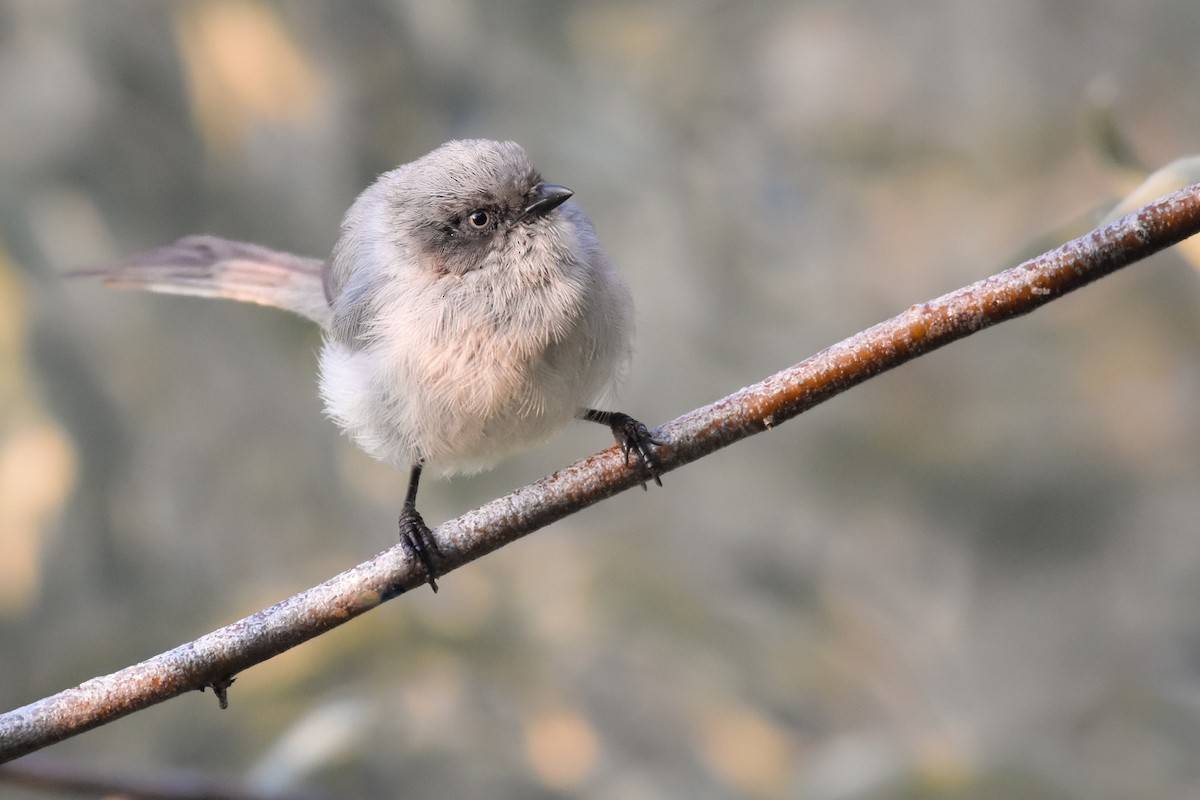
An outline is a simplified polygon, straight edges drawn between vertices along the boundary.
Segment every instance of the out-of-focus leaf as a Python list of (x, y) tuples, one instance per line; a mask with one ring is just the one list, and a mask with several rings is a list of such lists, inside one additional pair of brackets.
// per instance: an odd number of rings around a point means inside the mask
[[(1200, 181), (1200, 154), (1179, 158), (1154, 172), (1118, 203), (1105, 219), (1105, 223), (1113, 221), (1158, 198)], [(1195, 268), (1200, 269), (1200, 238), (1193, 237), (1177, 245), (1178, 252)]]

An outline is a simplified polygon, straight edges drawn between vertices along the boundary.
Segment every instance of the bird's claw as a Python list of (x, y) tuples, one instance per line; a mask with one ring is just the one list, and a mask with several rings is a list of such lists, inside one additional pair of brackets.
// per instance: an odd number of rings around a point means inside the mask
[[(664, 443), (655, 439), (645, 425), (626, 414), (614, 412), (611, 422), (611, 429), (622, 450), (626, 466), (630, 465), (630, 454), (634, 452), (657, 486), (662, 486), (661, 477), (661, 463), (653, 450), (653, 446), (660, 446)], [(646, 485), (643, 481), (642, 488), (647, 489)]]
[(420, 562), (425, 570), (430, 587), (436, 593), (438, 589), (436, 579), (439, 574), (434, 564), (435, 557), (442, 554), (430, 529), (414, 506), (406, 504), (399, 518), (400, 543), (408, 554)]

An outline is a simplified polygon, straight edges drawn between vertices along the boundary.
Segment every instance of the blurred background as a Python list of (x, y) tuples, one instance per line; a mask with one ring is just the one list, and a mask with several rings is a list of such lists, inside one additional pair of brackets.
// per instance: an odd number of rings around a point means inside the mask
[[(754, 382), (896, 312), (997, 271), (1088, 229), (1151, 169), (1200, 150), (1200, 5), (1193, 0), (804, 2), (353, 2), (0, 0), (0, 705), (6, 710), (149, 657), (280, 600), (393, 545), (406, 476), (370, 461), (323, 418), (315, 387), (317, 330), (281, 312), (231, 303), (120, 292), (60, 277), (201, 231), (324, 257), (352, 200), (377, 174), (459, 136), (521, 141), (547, 179), (570, 186), (634, 289), (640, 337), (621, 408), (654, 425)], [(187, 695), (53, 747), (48, 757), (142, 777), (184, 768), (262, 788), (321, 790), (338, 797), (641, 798), (1106, 798), (1191, 796), (1200, 778), (1200, 288), (1197, 274), (1177, 250), (1156, 257), (1043, 309), (885, 375), (781, 427), (667, 476), (662, 489), (625, 493), (444, 578), (441, 593), (416, 592), (240, 676), (223, 713), (210, 693)], [(484, 475), (424, 483), (422, 511), (435, 524), (611, 444), (607, 432), (583, 424)], [(47, 797), (0, 785), (0, 798)]]

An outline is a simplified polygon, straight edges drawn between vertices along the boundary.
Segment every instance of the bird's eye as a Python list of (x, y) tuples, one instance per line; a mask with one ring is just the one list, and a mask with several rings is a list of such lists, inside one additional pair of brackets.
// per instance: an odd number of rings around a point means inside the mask
[(469, 214), (467, 218), (470, 226), (478, 230), (486, 228), (492, 218), (487, 210), (481, 209), (476, 209)]

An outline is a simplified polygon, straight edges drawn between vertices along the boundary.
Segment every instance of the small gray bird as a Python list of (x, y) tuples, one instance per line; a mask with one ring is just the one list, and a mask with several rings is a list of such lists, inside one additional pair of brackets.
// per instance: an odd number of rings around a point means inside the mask
[(412, 472), (400, 520), (401, 541), (425, 568), (430, 586), (437, 591), (436, 542), (415, 506), (419, 478), (426, 465), (445, 474), (479, 471), (512, 451), (544, 439), (573, 417), (608, 425), (626, 455), (635, 454), (646, 474), (661, 486), (655, 440), (646, 427), (624, 413), (595, 410), (596, 403), (614, 390), (632, 353), (633, 309), (628, 285), (600, 247), (591, 224), (565, 187), (544, 182), (517, 143), (485, 140), (450, 141), (425, 156), (386, 173), (358, 197), (346, 215), (330, 261), (324, 262), (209, 236), (191, 236), (123, 263), (87, 272), (109, 283), (171, 293), (236, 299), (286, 309), (317, 322), (326, 333), (320, 359), (320, 392), (328, 414), (369, 455)]

